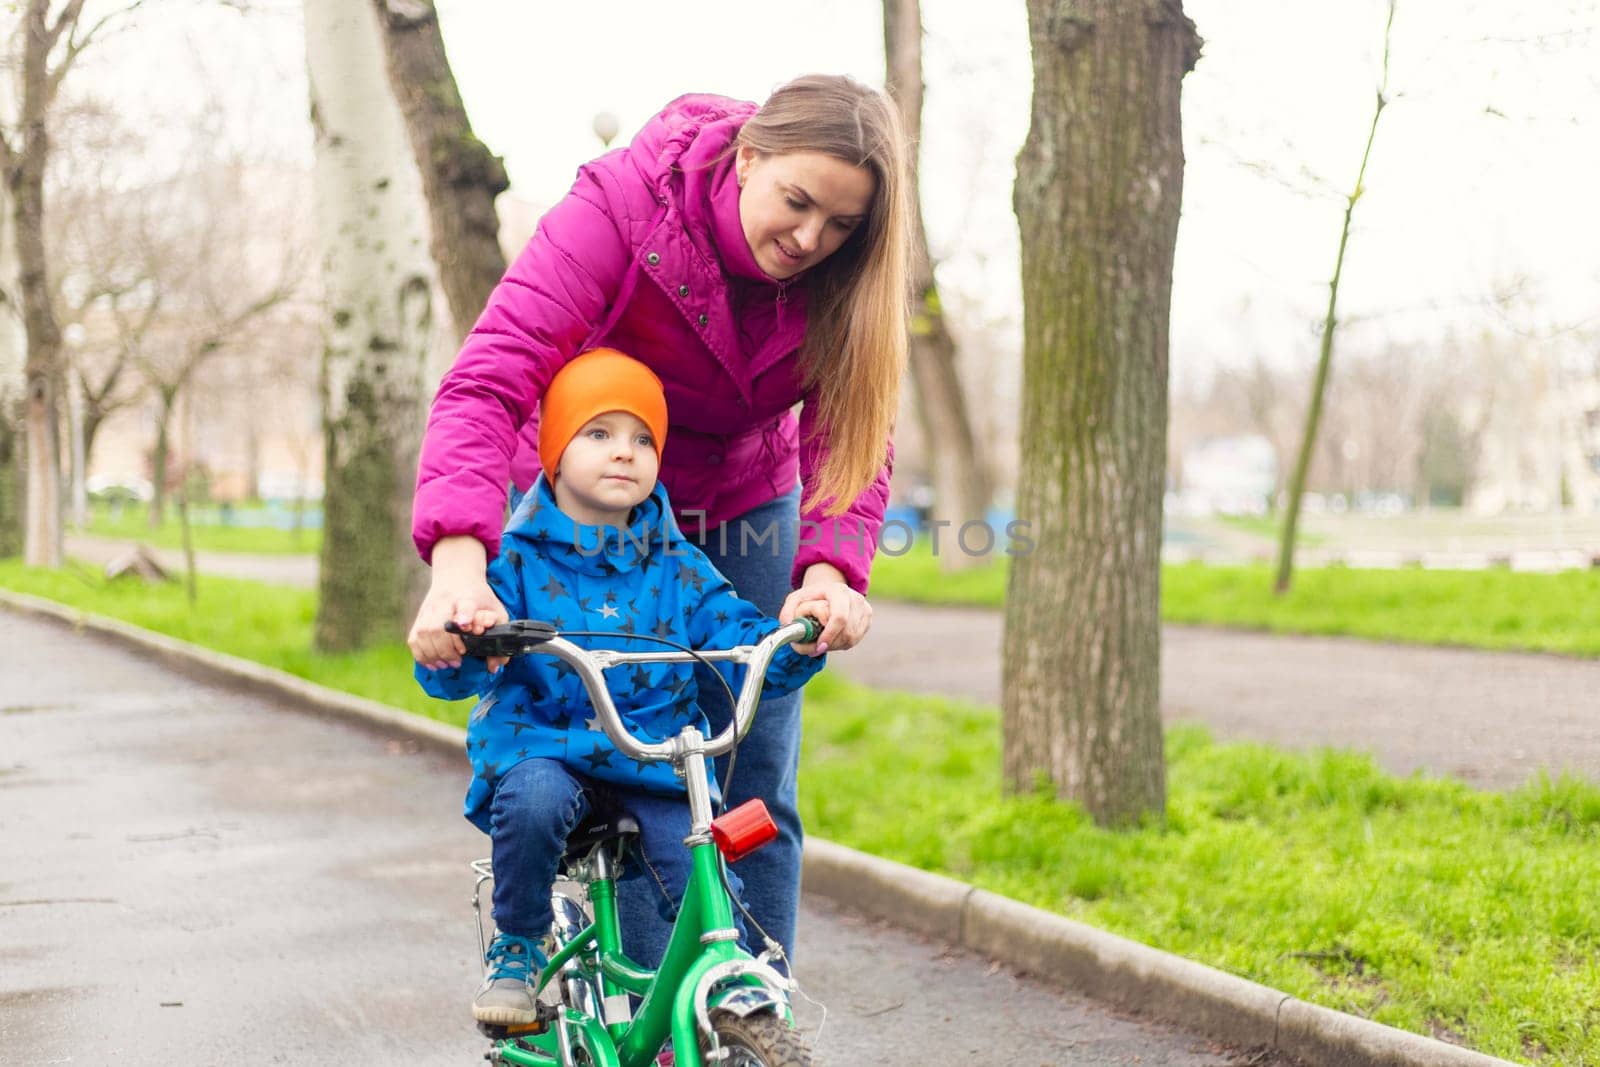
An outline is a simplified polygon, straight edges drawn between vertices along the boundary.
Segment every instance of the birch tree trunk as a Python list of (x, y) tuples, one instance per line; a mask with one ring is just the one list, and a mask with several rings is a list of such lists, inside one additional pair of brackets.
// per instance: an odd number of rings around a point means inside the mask
[[(934, 518), (951, 522), (957, 529), (966, 522), (985, 519), (992, 488), (957, 367), (957, 348), (943, 318), (920, 203), (919, 167), (923, 92), (921, 53), (922, 28), (919, 0), (883, 0), (887, 87), (899, 109), (902, 124), (912, 144), (912, 223), (910, 364), (913, 392), (935, 490)], [(956, 569), (979, 561), (956, 550), (940, 555), (945, 569)]]
[(454, 325), (455, 340), (459, 343), (472, 328), (506, 267), (499, 243), (495, 198), (510, 185), (502, 162), (474, 135), (447, 58), (433, 0), (372, 0), (381, 27), (389, 84), (400, 107), (426, 197), (432, 229), (432, 253)]
[(1183, 167), (1179, 106), (1180, 81), (1197, 59), (1199, 39), (1179, 0), (1027, 0), (1035, 80), (1031, 129), (1018, 159), (1015, 206), (1020, 226), (1024, 304), (1024, 378), (1017, 516), (1029, 523), (1034, 549), (1014, 559), (1007, 596), (1003, 677), (1004, 776), (1009, 787), (1023, 792), (1046, 784), (1058, 796), (1080, 802), (1102, 824), (1121, 824), (1164, 809), (1165, 783), (1159, 699), (1159, 564), (1165, 455), (1170, 290)]
[(325, 452), (324, 534), (315, 640), (321, 650), (347, 650), (403, 636), (412, 605), (419, 601), (427, 576), (410, 542), (410, 505), (426, 402), (450, 343), (435, 326), (435, 282), (421, 184), (384, 68), (378, 18), (370, 0), (315, 0), (304, 5), (316, 153), (318, 203), (328, 320), (321, 379)]
[[(15, 245), (13, 206), (8, 184), (0, 181), (0, 558), (16, 556), (23, 551), (24, 502), (26, 489), (24, 436), (25, 418), (23, 399), (26, 389), (25, 373), (27, 342), (21, 311), (20, 282)], [(0, 121), (8, 127), (14, 123), (16, 114), (15, 99), (9, 79), (0, 78)]]

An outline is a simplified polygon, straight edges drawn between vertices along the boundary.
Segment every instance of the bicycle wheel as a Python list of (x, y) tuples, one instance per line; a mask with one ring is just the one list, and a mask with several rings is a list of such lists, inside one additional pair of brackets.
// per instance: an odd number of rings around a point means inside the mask
[(810, 1050), (800, 1033), (778, 1016), (766, 1012), (741, 1018), (729, 1012), (715, 1012), (711, 1017), (713, 1029), (722, 1047), (729, 1055), (723, 1062), (724, 1067), (810, 1067), (812, 1062)]

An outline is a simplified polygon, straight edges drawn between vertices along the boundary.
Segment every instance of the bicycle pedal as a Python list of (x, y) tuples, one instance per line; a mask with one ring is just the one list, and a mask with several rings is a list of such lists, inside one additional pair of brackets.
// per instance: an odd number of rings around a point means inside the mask
[(543, 1034), (548, 1030), (550, 1025), (558, 1016), (558, 1008), (540, 1002), (536, 1006), (538, 1018), (533, 1022), (525, 1024), (498, 1024), (479, 1021), (476, 1026), (481, 1034), (493, 1041), (497, 1041)]

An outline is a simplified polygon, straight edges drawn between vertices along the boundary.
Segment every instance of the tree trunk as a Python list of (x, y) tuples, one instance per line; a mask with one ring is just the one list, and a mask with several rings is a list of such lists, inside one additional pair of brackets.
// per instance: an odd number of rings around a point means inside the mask
[[(914, 398), (935, 492), (934, 519), (950, 522), (957, 530), (966, 522), (985, 520), (992, 491), (985, 458), (973, 428), (957, 366), (957, 348), (943, 318), (920, 205), (918, 150), (912, 152), (911, 210), (912, 218), (910, 369)], [(899, 108), (902, 124), (912, 144), (920, 147), (923, 89), (921, 55), (922, 30), (919, 0), (883, 0), (887, 87)], [(980, 559), (954, 548), (940, 556), (945, 569), (958, 569)]]
[(167, 495), (167, 471), (170, 464), (171, 448), (171, 428), (178, 392), (178, 387), (163, 384), (157, 389), (160, 407), (157, 417), (152, 456), (152, 493), (147, 523), (148, 528), (153, 531), (159, 529), (164, 518)]
[(86, 472), (92, 465), (93, 451), (97, 438), (99, 429), (104, 425), (106, 415), (90, 406), (86, 406), (81, 430), (83, 442), (83, 461)]
[(78, 388), (83, 399), (82, 431), (83, 451), (83, 460), (85, 471), (92, 465), (93, 449), (99, 431), (110, 414), (128, 405), (128, 401), (116, 399), (116, 388), (129, 363), (128, 356), (122, 353), (98, 385), (92, 385), (88, 375), (81, 371), (77, 373)]
[(449, 306), (457, 343), (470, 331), (506, 268), (499, 242), (495, 198), (510, 185), (502, 162), (474, 135), (447, 58), (433, 0), (372, 0), (379, 17), (389, 84), (399, 104), (427, 201), (432, 237), (432, 253)]
[(315, 138), (318, 200), (328, 318), (321, 379), (325, 454), (324, 531), (315, 640), (322, 650), (344, 651), (401, 638), (427, 576), (410, 542), (410, 505), (427, 397), (451, 340), (434, 327), (434, 272), (427, 248), (422, 186), (384, 69), (378, 18), (370, 0), (317, 0), (304, 6)]
[[(59, 567), (62, 561), (62, 484), (59, 419), (63, 377), (61, 361), (62, 340), (50, 298), (44, 237), (44, 177), (48, 143), (42, 108), (24, 113), (23, 145), (6, 177), (12, 202), (24, 328), (27, 336), (27, 357), (25, 366), (26, 500), (24, 535), (24, 561), (30, 566)], [(45, 76), (33, 61), (33, 49), (29, 49), (24, 80)], [(27, 33), (41, 32), (31, 24), (44, 16), (42, 4), (31, 7)]]
[(186, 597), (191, 609), (196, 605), (198, 598), (198, 569), (193, 539), (189, 501), (190, 474), (188, 460), (192, 454), (192, 437), (185, 432), (183, 458), (176, 492), (181, 546), (184, 558)]
[[(22, 323), (14, 237), (14, 215), (8, 184), (0, 181), (0, 558), (16, 556), (23, 551), (24, 503), (26, 490), (24, 437), (27, 339)], [(0, 84), (0, 95), (8, 91)]]
[(1165, 782), (1159, 702), (1159, 589), (1171, 278), (1183, 172), (1179, 103), (1180, 80), (1198, 58), (1198, 39), (1178, 0), (1027, 0), (1035, 79), (1031, 128), (1019, 158), (1014, 202), (1020, 226), (1024, 306), (1023, 454), (1016, 507), (1034, 546), (1014, 559), (1007, 596), (1003, 685), (1004, 777), (1013, 791), (1050, 787), (1054, 795), (1080, 802), (1100, 824), (1118, 825), (1164, 809)]
[(86, 527), (88, 522), (86, 449), (84, 432), (85, 404), (81, 382), (69, 374), (65, 378), (69, 452), (70, 460), (70, 475), (68, 481), (70, 491), (68, 511), (72, 525), (80, 531)]

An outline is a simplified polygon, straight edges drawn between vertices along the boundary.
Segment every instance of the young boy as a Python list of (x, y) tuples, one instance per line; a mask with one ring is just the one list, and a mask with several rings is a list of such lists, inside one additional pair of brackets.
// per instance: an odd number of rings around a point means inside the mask
[[(579, 644), (639, 651), (650, 645), (625, 636), (645, 633), (695, 648), (723, 648), (758, 642), (775, 624), (736, 592), (678, 529), (657, 473), (667, 428), (666, 402), (660, 382), (648, 368), (615, 350), (594, 349), (572, 360), (554, 376), (542, 399), (539, 450), (544, 474), (521, 502), (508, 524), (501, 553), (488, 567), (489, 583), (512, 618), (540, 618), (560, 629), (616, 633), (618, 640), (572, 638)], [(662, 916), (670, 919), (687, 884), (689, 816), (683, 785), (667, 763), (637, 762), (619, 755), (596, 721), (582, 684), (567, 665), (552, 657), (532, 655), (516, 659), (494, 673), (476, 659), (442, 671), (416, 668), (419, 683), (432, 695), (448, 699), (482, 694), (469, 719), (467, 749), (475, 774), (465, 800), (465, 817), (491, 836), (497, 934), (487, 953), (488, 974), (473, 1003), (473, 1016), (480, 1022), (517, 1025), (537, 1020), (533, 984), (548, 960), (541, 946), (552, 922), (550, 895), (567, 838), (595, 805), (634, 816), (641, 828), (632, 876), (646, 874), (660, 887)], [(609, 672), (612, 697), (625, 723), (638, 737), (664, 741), (692, 722), (708, 734), (691, 664), (647, 664)], [(766, 674), (764, 693), (784, 693), (804, 685), (823, 665), (808, 645), (780, 649)], [(825, 615), (826, 604), (802, 605), (799, 615)], [(731, 666), (717, 665), (737, 689)]]

